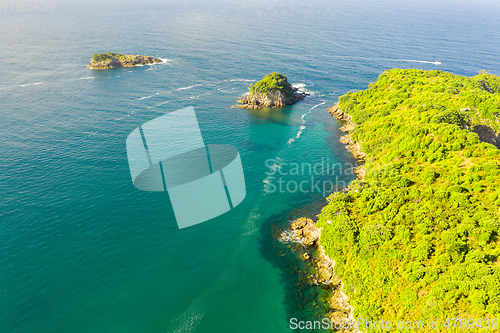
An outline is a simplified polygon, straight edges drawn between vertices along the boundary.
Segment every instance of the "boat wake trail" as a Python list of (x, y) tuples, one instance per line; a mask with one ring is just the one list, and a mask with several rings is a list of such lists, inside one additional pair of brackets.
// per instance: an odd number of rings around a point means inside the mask
[(160, 94), (161, 93), (156, 93), (152, 95), (151, 95), (138, 98), (138, 100), (141, 100), (148, 99)]
[(413, 60), (415, 59), (400, 59), (386, 58), (370, 57), (348, 56), (341, 56), (343, 55), (333, 56), (333, 55), (329, 57), (332, 57), (342, 59), (358, 60), (369, 61), (380, 61), (401, 62), (405, 62), (420, 63), (436, 65), (440, 65), (443, 64), (439, 61)]
[(408, 62), (421, 63), (425, 63), (437, 65), (441, 65), (442, 63), (438, 61), (431, 61), (415, 60), (399, 59), (396, 60), (401, 61)]
[(177, 89), (177, 91), (185, 90), (194, 88), (195, 87), (203, 85), (201, 84), (197, 84), (190, 86), (186, 87), (182, 87)]
[(309, 111), (301, 116), (301, 120), (302, 122), (296, 135), (294, 138), (290, 138), (287, 143), (290, 145), (297, 139), (300, 138), (301, 135), (306, 127), (305, 126), (306, 121), (304, 117), (312, 112), (312, 110), (321, 105), (323, 105), (327, 102), (325, 101), (322, 102), (310, 108)]

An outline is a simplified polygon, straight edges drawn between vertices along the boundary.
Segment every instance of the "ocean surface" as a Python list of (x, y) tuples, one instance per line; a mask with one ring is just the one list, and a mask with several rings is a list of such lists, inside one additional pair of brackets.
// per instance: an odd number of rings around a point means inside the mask
[[(314, 216), (326, 202), (330, 181), (341, 187), (355, 179), (349, 169), (355, 162), (339, 141), (339, 123), (325, 112), (343, 93), (367, 88), (387, 68), (437, 69), (471, 77), (483, 69), (500, 75), (500, 4), (493, 1), (305, 1), (259, 1), (115, 2), (56, 2), (53, 11), (0, 8), (0, 234), (0, 332), (290, 332), (289, 319), (311, 320), (322, 316), (321, 288), (308, 286), (306, 268), (289, 246), (275, 240), (280, 231), (300, 215)], [(128, 167), (125, 140), (130, 131), (151, 119), (187, 106), (194, 106), (205, 142), (232, 144), (240, 150), (247, 188), (246, 199), (232, 211), (191, 228), (178, 229), (167, 193), (139, 191), (133, 187)], [(231, 107), (248, 89), (248, 85), (274, 70), (281, 73), (312, 96), (283, 110), (249, 111)], [(97, 71), (86, 68), (93, 53), (106, 51), (157, 56), (166, 62), (150, 66)], [(307, 169), (319, 163), (343, 165), (343, 172), (317, 174)], [(296, 184), (312, 179), (328, 186), (297, 189)], [(293, 164), (304, 168), (290, 176)], [(287, 175), (275, 173), (280, 165)]]

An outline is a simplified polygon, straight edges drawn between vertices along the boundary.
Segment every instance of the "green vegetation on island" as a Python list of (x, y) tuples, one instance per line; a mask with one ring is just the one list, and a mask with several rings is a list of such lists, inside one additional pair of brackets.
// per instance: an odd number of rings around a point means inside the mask
[(105, 53), (97, 53), (92, 56), (91, 63), (96, 63), (100, 62), (113, 60), (114, 58), (118, 60), (123, 60), (125, 59), (125, 55), (114, 52), (107, 52)]
[(259, 81), (254, 84), (250, 84), (249, 90), (251, 94), (260, 93), (265, 94), (266, 96), (270, 93), (276, 91), (280, 91), (284, 96), (289, 98), (293, 97), (294, 92), (291, 85), (288, 81), (286, 76), (276, 72), (272, 72), (271, 74), (266, 75), (263, 79)]
[[(440, 318), (440, 328), (447, 318), (475, 318), (473, 325), (458, 322), (457, 331), (478, 332), (487, 327), (486, 318), (500, 318), (500, 150), (492, 144), (481, 141), (483, 139), (495, 143), (500, 127), (500, 77), (483, 73), (470, 79), (439, 71), (409, 70), (394, 69), (384, 72), (367, 90), (346, 94), (339, 99), (339, 109), (349, 114), (356, 125), (350, 134), (366, 153), (364, 178), (353, 182), (348, 190), (330, 195), (328, 205), (324, 207), (316, 226), (323, 229), (320, 242), (327, 255), (336, 262), (335, 271), (344, 283), (344, 288), (355, 311), (354, 317), (390, 321), (394, 324), (401, 320), (423, 321)], [(425, 325), (422, 332), (434, 332)]]
[(286, 76), (276, 72), (267, 75), (261, 80), (249, 86), (249, 94), (238, 100), (241, 105), (235, 105), (242, 108), (259, 109), (263, 106), (266, 107), (281, 107), (293, 104), (305, 98), (307, 94), (299, 92), (289, 83)]
[(143, 65), (155, 63), (159, 63), (164, 62), (160, 59), (149, 56), (133, 55), (126, 55), (114, 52), (107, 52), (105, 53), (97, 53), (92, 56), (91, 63), (87, 66), (92, 69), (107, 69), (119, 67), (130, 67), (138, 65)]

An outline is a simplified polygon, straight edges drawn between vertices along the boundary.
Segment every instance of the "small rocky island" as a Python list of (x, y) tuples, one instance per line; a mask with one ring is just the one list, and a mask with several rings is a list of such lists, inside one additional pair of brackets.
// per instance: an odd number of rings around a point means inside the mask
[(104, 53), (97, 53), (92, 56), (91, 62), (88, 66), (88, 68), (93, 69), (109, 69), (119, 67), (132, 67), (138, 65), (145, 65), (155, 63), (160, 63), (164, 62), (160, 59), (149, 56), (133, 55), (126, 55), (113, 52), (108, 52)]
[(250, 84), (249, 93), (237, 101), (240, 104), (235, 106), (246, 109), (259, 109), (262, 107), (271, 107), (275, 108), (293, 104), (305, 98), (309, 94), (300, 92), (288, 82), (286, 76), (283, 75), (276, 72), (273, 72), (254, 84)]

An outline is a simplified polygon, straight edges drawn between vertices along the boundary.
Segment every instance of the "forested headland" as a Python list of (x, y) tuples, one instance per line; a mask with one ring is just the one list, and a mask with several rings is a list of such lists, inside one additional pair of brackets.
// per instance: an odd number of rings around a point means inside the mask
[(500, 77), (488, 74), (482, 74), (469, 78), (438, 71), (392, 69), (385, 72), (366, 90), (346, 94), (339, 99), (339, 109), (350, 115), (356, 126), (350, 133), (353, 140), (357, 141), (367, 155), (365, 159), (365, 177), (353, 182), (348, 190), (331, 194), (328, 205), (322, 210), (317, 226), (322, 229), (320, 242), (327, 255), (336, 262), (335, 271), (342, 280), (356, 317), (378, 320), (420, 320), (456, 318), (475, 318), (474, 325), (461, 330), (476, 332), (486, 328), (486, 318), (500, 318), (500, 209), (500, 150), (496, 147), (500, 121)]

